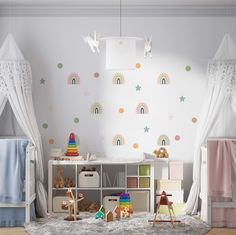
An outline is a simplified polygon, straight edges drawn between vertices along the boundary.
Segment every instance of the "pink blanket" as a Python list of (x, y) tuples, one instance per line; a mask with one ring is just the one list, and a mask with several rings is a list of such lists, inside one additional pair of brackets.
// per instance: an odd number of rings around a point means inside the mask
[[(232, 186), (236, 173), (236, 140), (228, 139), (230, 140), (225, 139), (221, 140), (219, 139), (217, 140), (209, 140), (208, 143), (208, 195), (212, 198), (212, 202), (216, 201), (232, 201), (233, 192), (232, 190)], [(236, 208), (233, 209), (231, 208), (224, 209), (220, 208), (212, 208), (212, 225), (216, 227), (222, 227), (226, 226), (231, 227), (236, 227)]]

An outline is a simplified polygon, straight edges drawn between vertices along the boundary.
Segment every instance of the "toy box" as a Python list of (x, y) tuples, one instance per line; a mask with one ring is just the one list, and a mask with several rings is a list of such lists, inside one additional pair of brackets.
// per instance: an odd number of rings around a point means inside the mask
[(172, 191), (178, 191), (182, 190), (182, 180), (157, 180), (157, 190), (162, 192), (163, 191), (167, 191), (165, 192)]
[(82, 187), (87, 188), (98, 188), (99, 186), (99, 175), (97, 171), (83, 171), (79, 173), (78, 179), (79, 187), (84, 188)]
[(115, 207), (119, 205), (119, 201), (120, 197), (118, 196), (105, 196), (103, 199), (103, 205), (105, 209), (106, 212), (111, 211), (112, 211), (116, 208)]

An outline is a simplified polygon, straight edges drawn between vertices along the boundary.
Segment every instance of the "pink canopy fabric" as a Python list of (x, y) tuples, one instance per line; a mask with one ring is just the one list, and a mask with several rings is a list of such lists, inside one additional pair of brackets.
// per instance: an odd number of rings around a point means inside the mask
[(232, 198), (232, 182), (236, 175), (236, 140), (227, 139), (223, 140), (213, 140), (209, 139), (207, 144), (208, 148), (208, 195), (212, 197)]

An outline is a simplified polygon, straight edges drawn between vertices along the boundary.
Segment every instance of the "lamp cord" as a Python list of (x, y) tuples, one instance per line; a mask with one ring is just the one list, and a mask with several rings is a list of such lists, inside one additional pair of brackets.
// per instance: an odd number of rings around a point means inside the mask
[(123, 0), (120, 0), (120, 38), (122, 35), (122, 21), (121, 17), (122, 15), (121, 2)]

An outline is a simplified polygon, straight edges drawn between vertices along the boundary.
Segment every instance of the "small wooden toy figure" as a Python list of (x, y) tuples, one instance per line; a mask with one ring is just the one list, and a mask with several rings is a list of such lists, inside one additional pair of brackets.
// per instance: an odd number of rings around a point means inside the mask
[(97, 219), (101, 218), (99, 219), (104, 219), (105, 217), (104, 213), (100, 210), (96, 213), (95, 219), (96, 218)]
[(106, 222), (110, 222), (113, 221), (113, 213), (110, 211), (109, 210), (106, 214)]
[(54, 181), (54, 187), (57, 188), (63, 188), (64, 186), (64, 180), (62, 174), (63, 176), (63, 170), (61, 166), (57, 166), (56, 171), (56, 177)]
[(114, 217), (114, 219), (120, 220), (120, 214), (121, 212), (119, 207), (117, 206), (116, 206), (113, 211)]
[[(75, 198), (73, 194), (73, 193), (69, 187), (67, 193), (66, 191), (67, 201), (63, 201), (61, 207), (63, 209), (68, 209), (69, 207), (69, 216), (65, 218), (65, 220), (72, 221), (80, 220), (82, 218), (77, 217), (77, 213), (78, 211), (77, 207), (77, 203), (83, 200), (84, 198), (83, 194), (79, 193), (78, 198), (78, 199)], [(73, 214), (72, 216), (72, 212), (73, 210)]]
[(130, 212), (128, 208), (129, 207), (125, 207), (121, 212), (121, 217), (124, 218), (129, 218), (130, 216)]

